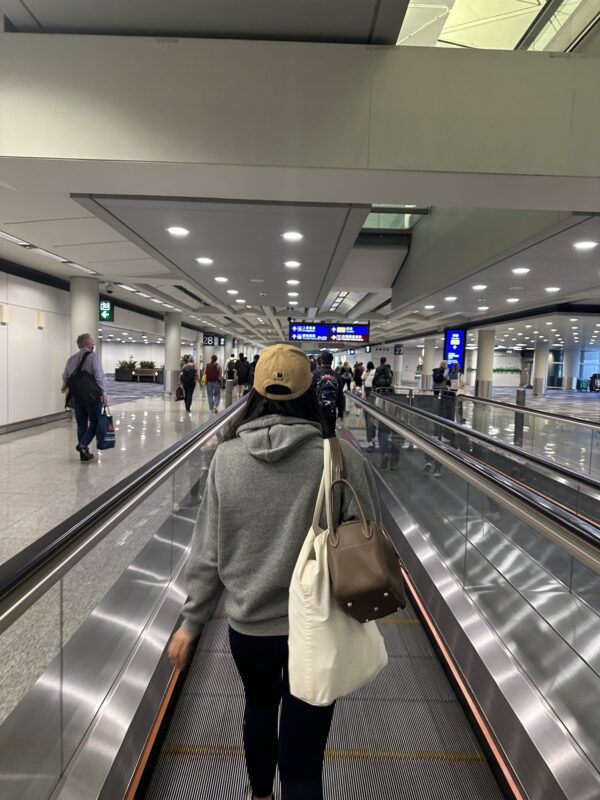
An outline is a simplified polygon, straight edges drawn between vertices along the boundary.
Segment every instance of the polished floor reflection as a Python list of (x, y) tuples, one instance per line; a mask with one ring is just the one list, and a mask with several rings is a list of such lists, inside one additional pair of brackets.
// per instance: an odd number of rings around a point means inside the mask
[[(598, 423), (600, 422), (600, 392), (579, 392), (548, 389), (544, 396), (534, 396), (532, 390), (526, 390), (526, 406), (536, 410), (589, 420)], [(503, 402), (516, 403), (516, 388), (494, 387), (492, 399)]]
[(89, 463), (81, 463), (76, 448), (75, 420), (71, 419), (0, 436), (0, 563), (4, 562), (86, 504), (130, 474), (210, 417), (205, 390), (196, 390), (190, 415), (186, 413), (182, 403), (156, 395), (114, 404), (112, 409), (117, 435), (116, 449), (97, 452), (94, 443), (91, 448), (96, 458)]

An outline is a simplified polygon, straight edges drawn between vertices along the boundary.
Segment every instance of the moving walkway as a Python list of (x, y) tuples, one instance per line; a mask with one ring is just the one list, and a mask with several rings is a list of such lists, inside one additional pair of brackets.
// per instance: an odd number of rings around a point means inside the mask
[[(411, 602), (405, 611), (380, 622), (390, 652), (390, 665), (375, 681), (338, 704), (327, 752), (325, 774), (326, 798), (501, 798), (596, 798), (600, 796), (599, 703), (600, 678), (597, 652), (600, 556), (597, 545), (512, 486), (470, 462), (466, 454), (446, 448), (357, 399), (355, 409), (342, 433), (358, 447), (365, 448), (365, 414), (398, 449), (398, 471), (379, 470), (379, 453), (368, 453), (376, 472), (386, 527), (400, 554)], [(164, 653), (185, 597), (183, 570), (210, 460), (237, 406), (215, 418), (52, 533), (42, 545), (0, 568), (0, 796), (5, 800), (86, 800), (93, 798), (153, 798), (242, 797), (245, 778), (241, 740), (242, 693), (226, 641), (227, 621), (218, 617), (204, 628), (188, 676), (174, 673)], [(420, 469), (423, 458), (432, 457), (440, 466), (439, 479)]]

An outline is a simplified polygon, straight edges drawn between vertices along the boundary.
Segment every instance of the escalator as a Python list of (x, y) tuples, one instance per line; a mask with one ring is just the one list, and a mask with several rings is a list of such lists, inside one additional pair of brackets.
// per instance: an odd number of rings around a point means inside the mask
[[(369, 685), (338, 703), (326, 754), (324, 796), (332, 798), (502, 798), (600, 798), (600, 753), (597, 738), (600, 671), (594, 643), (600, 632), (600, 552), (575, 514), (568, 521), (541, 507), (510, 477), (356, 399), (342, 436), (366, 450), (366, 419), (381, 428), (389, 446), (398, 447), (397, 470), (380, 470), (379, 453), (366, 453), (376, 471), (386, 528), (401, 557), (411, 603), (405, 611), (380, 621), (391, 664)], [(164, 653), (184, 599), (183, 570), (210, 460), (236, 408), (223, 413), (52, 533), (38, 550), (0, 569), (0, 796), (5, 800), (90, 800), (94, 798), (242, 798), (246, 780), (241, 739), (242, 691), (227, 643), (227, 622), (219, 615), (205, 627), (187, 677), (173, 672)], [(425, 457), (439, 465), (440, 476), (422, 470)]]

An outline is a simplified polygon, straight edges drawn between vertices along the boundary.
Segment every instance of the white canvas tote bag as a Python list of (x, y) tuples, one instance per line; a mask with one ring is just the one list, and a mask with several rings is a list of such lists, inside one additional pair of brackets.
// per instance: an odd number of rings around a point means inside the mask
[[(324, 440), (324, 470), (312, 524), (299, 555), (291, 580), (289, 599), (289, 678), (291, 694), (312, 705), (325, 706), (357, 689), (371, 680), (384, 668), (388, 660), (384, 642), (375, 622), (361, 623), (345, 612), (331, 592), (326, 545), (328, 531), (320, 528), (321, 512), (331, 484), (331, 463), (328, 440)], [(332, 509), (327, 502), (328, 529), (332, 526)]]

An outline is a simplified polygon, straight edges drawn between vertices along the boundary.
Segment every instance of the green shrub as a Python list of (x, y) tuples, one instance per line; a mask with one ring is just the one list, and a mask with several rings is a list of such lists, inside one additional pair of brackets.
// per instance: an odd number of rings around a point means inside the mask
[(123, 360), (117, 362), (117, 368), (126, 369), (135, 369), (137, 365), (137, 361), (133, 359), (132, 355), (129, 359)]
[(154, 361), (146, 361), (142, 360), (141, 362), (140, 360), (140, 368), (143, 369), (156, 369), (156, 366)]

